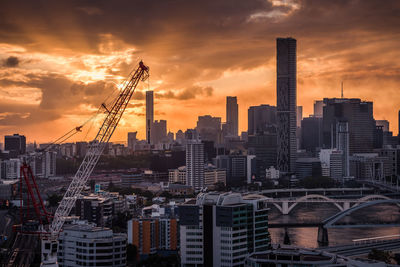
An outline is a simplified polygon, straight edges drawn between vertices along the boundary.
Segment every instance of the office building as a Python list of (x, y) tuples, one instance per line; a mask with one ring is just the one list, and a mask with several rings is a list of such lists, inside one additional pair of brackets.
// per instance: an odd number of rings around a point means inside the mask
[(186, 181), (187, 185), (192, 186), (193, 189), (198, 190), (202, 189), (204, 186), (204, 144), (198, 139), (187, 140), (186, 149)]
[(400, 109), (398, 112), (398, 140), (399, 142), (398, 143), (400, 144)]
[(296, 86), (296, 40), (292, 38), (278, 38), (277, 41), (277, 127), (278, 144), (277, 157), (277, 169), (283, 172), (294, 172), (296, 165), (297, 142), (296, 137), (296, 113), (297, 101), (296, 97), (297, 91)]
[(137, 252), (141, 259), (145, 258), (152, 254), (159, 254), (163, 251), (178, 251), (179, 239), (178, 222), (176, 218), (165, 218), (159, 217), (157, 218), (150, 218), (132, 219), (127, 222), (128, 227), (128, 244), (134, 244), (137, 248)]
[(226, 101), (226, 123), (228, 128), (227, 135), (230, 136), (238, 136), (238, 110), (237, 97), (229, 96), (227, 96)]
[(303, 179), (309, 177), (317, 177), (322, 176), (321, 162), (320, 162), (319, 158), (298, 158), (296, 162), (296, 178), (299, 179)]
[(14, 135), (6, 135), (4, 138), (4, 150), (9, 151), (9, 157), (12, 158), (22, 155), (26, 153), (26, 140), (25, 136), (17, 134), (12, 134)]
[(348, 177), (350, 176), (349, 163), (349, 131), (348, 122), (346, 121), (338, 121), (336, 127), (336, 139), (337, 149), (342, 152), (342, 169), (343, 171), (342, 176), (344, 177)]
[(198, 119), (196, 129), (197, 133), (200, 135), (200, 139), (204, 141), (213, 141), (214, 143), (215, 144), (220, 143), (221, 137), (221, 118), (219, 117), (213, 117), (209, 115), (205, 115), (203, 116), (199, 116)]
[[(247, 182), (252, 177), (248, 177), (248, 173), (254, 176), (256, 171), (254, 161), (248, 162), (248, 155), (237, 155), (231, 154), (233, 155), (219, 155), (214, 159), (214, 164), (218, 169), (222, 169), (226, 170), (226, 183), (228, 187), (237, 186), (241, 186)], [(249, 167), (248, 164), (253, 164)]]
[(389, 132), (389, 121), (385, 120), (376, 120), (376, 126), (381, 126), (384, 133), (385, 132)]
[(59, 236), (58, 257), (58, 266), (63, 267), (88, 266), (106, 266), (121, 267), (126, 266), (126, 234), (118, 233), (114, 234), (112, 230), (107, 228), (95, 227), (94, 225), (86, 223), (86, 224), (81, 223), (79, 224), (65, 225)]
[[(392, 169), (388, 168), (384, 168), (387, 167), (389, 162), (386, 157), (380, 157), (378, 153), (355, 153), (350, 158), (350, 175), (360, 180), (377, 180), (382, 181), (386, 175), (390, 175)], [(387, 162), (385, 165), (385, 160)]]
[(146, 91), (146, 139), (149, 144), (151, 143), (151, 128), (153, 123), (154, 117), (154, 95), (153, 91)]
[(248, 112), (248, 136), (253, 135), (257, 133), (263, 132), (270, 128), (272, 126), (276, 126), (277, 121), (276, 118), (276, 108), (275, 106), (265, 105), (262, 105), (258, 106), (253, 106), (249, 107)]
[(355, 153), (368, 153), (372, 151), (374, 147), (374, 135), (376, 127), (374, 118), (373, 117), (373, 103), (362, 101), (359, 99), (333, 98), (332, 99), (324, 98), (323, 129), (323, 144), (324, 148), (337, 148), (336, 139), (335, 137), (337, 130), (336, 131), (337, 122), (342, 121), (348, 121), (349, 143), (349, 154), (351, 155)]
[(296, 125), (297, 127), (301, 127), (301, 122), (303, 118), (303, 106), (297, 106), (296, 117)]
[(256, 166), (255, 178), (259, 180), (263, 180), (265, 176), (265, 170), (272, 166), (277, 167), (277, 135), (275, 127), (270, 127), (269, 131), (265, 131), (248, 137), (248, 155), (255, 155), (255, 168)]
[(301, 123), (301, 145), (302, 149), (304, 149), (308, 152), (310, 152), (315, 156), (318, 150), (318, 149), (322, 147), (323, 140), (322, 135), (322, 118), (318, 117), (307, 117), (309, 118), (304, 118)]
[(150, 138), (151, 140), (151, 144), (154, 145), (167, 141), (167, 121), (165, 120), (156, 120), (152, 123), (151, 130)]
[(319, 153), (319, 159), (321, 162), (322, 176), (329, 177), (338, 181), (342, 181), (343, 177), (343, 155), (342, 151), (340, 151), (336, 149), (322, 149)]
[(258, 195), (251, 195), (243, 196), (238, 193), (225, 193), (221, 194), (215, 193), (202, 193), (197, 196), (197, 199), (188, 201), (179, 207), (180, 225), (180, 245), (181, 263), (183, 267), (192, 266), (243, 266), (247, 256), (253, 252), (264, 251), (268, 249), (270, 245), (270, 236), (268, 230), (268, 209), (266, 203), (266, 197)]
[(323, 100), (318, 100), (314, 101), (314, 117), (322, 118), (323, 116), (323, 108), (324, 104)]

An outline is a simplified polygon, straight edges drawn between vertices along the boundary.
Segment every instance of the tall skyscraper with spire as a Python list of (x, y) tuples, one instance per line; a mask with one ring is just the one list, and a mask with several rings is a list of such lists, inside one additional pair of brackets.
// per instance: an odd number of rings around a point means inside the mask
[(297, 105), (296, 72), (296, 39), (290, 38), (277, 38), (277, 110), (278, 140), (277, 163), (278, 169), (283, 172), (295, 172), (297, 147), (296, 136), (296, 109)]
[(226, 103), (226, 121), (228, 129), (228, 135), (233, 136), (238, 136), (238, 110), (237, 97), (235, 96), (227, 96)]
[(151, 130), (154, 119), (154, 108), (153, 91), (146, 91), (146, 140), (150, 145), (151, 139)]

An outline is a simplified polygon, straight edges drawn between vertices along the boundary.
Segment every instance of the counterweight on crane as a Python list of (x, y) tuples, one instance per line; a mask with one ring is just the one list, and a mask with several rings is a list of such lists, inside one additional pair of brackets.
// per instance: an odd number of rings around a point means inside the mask
[(106, 111), (106, 116), (95, 138), (90, 144), (89, 148), (80, 166), (67, 190), (56, 211), (52, 222), (49, 229), (49, 234), (42, 241), (42, 266), (57, 266), (57, 247), (58, 249), (57, 239), (66, 218), (75, 204), (77, 198), (81, 192), (99, 159), (105, 147), (109, 141), (117, 126), (139, 82), (144, 81), (149, 77), (149, 68), (140, 60), (139, 65), (135, 71), (131, 73), (127, 80), (123, 84), (123, 88), (117, 97), (113, 102), (111, 106), (107, 107), (103, 104)]

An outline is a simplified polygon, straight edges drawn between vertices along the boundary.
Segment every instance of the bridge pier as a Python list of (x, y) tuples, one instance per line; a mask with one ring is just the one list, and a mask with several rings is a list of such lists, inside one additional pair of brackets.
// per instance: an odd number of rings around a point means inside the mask
[(284, 242), (282, 242), (286, 245), (291, 245), (290, 236), (289, 238), (288, 229), (286, 226), (285, 229)]
[(284, 215), (288, 215), (289, 213), (289, 202), (287, 201), (283, 201), (282, 204), (282, 214)]
[(318, 236), (317, 240), (319, 245), (322, 246), (327, 246), (329, 245), (328, 232), (327, 228), (326, 228), (322, 225), (321, 224), (318, 228)]

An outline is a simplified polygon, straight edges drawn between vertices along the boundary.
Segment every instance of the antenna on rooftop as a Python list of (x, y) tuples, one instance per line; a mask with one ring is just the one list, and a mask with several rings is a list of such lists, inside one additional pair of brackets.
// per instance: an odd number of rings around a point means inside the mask
[(343, 80), (341, 83), (341, 98), (343, 99), (344, 98), (343, 93)]

